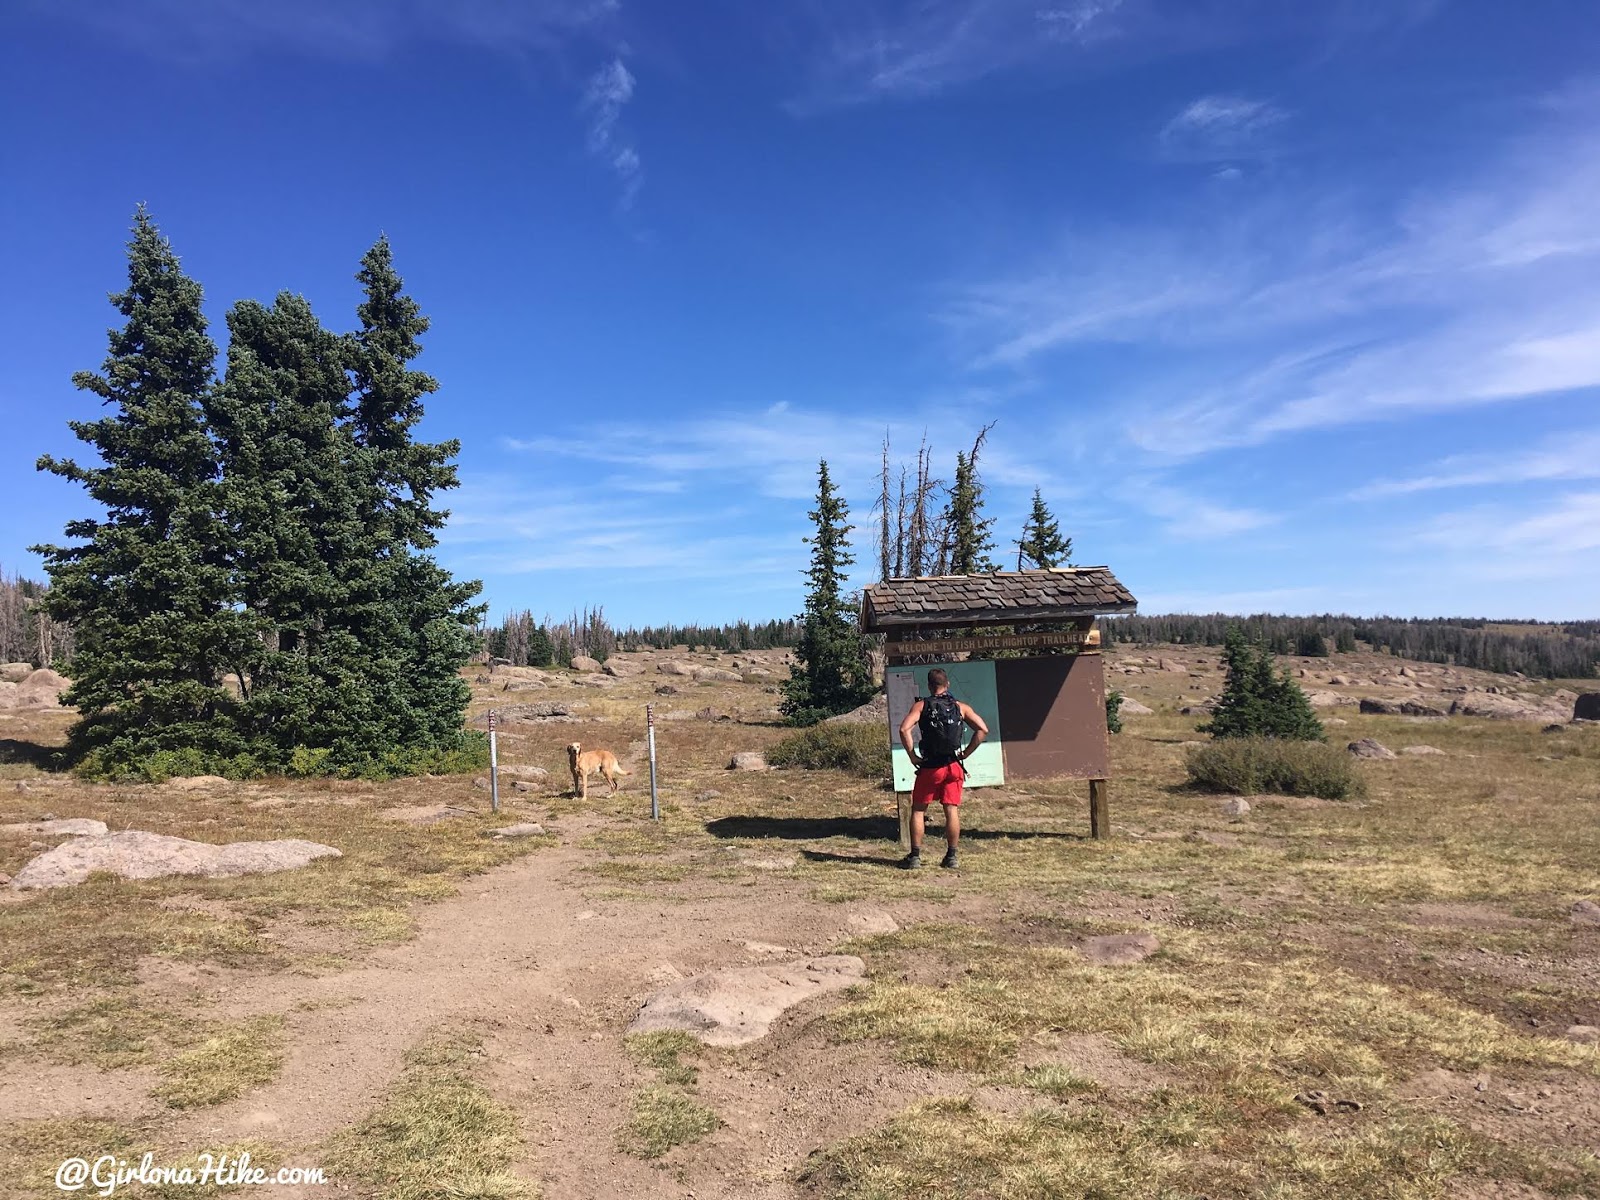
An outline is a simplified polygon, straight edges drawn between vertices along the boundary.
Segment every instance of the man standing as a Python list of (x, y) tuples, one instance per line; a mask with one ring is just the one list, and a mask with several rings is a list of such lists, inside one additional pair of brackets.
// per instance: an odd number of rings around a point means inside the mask
[[(947, 849), (940, 866), (949, 869), (957, 868), (960, 831), (959, 807), (966, 773), (963, 763), (987, 737), (988, 727), (975, 711), (949, 694), (948, 675), (941, 667), (928, 672), (929, 698), (918, 698), (899, 727), (900, 739), (916, 771), (912, 802), (911, 851), (899, 864), (906, 869), (918, 869), (928, 805), (939, 801), (945, 814)], [(912, 729), (920, 729), (920, 749), (913, 744)], [(962, 746), (966, 727), (973, 730), (971, 740)]]

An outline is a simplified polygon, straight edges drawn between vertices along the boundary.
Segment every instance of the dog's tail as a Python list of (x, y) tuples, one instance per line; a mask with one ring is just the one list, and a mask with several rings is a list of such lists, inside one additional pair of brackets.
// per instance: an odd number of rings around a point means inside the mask
[(631, 771), (623, 767), (619, 764), (614, 768), (614, 772), (619, 775), (632, 775)]

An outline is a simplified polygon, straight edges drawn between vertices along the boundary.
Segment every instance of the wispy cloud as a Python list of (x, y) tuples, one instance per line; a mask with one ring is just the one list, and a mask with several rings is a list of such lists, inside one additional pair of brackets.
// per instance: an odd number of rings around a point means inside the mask
[(1079, 0), (1042, 6), (1035, 0), (929, 0), (908, 4), (854, 3), (825, 12), (818, 52), (806, 90), (791, 106), (802, 111), (853, 104), (876, 99), (921, 97), (1046, 57), (1070, 53), (1117, 35), (1114, 19), (1124, 0)]
[(207, 0), (199, 5), (188, 0), (82, 0), (69, 4), (33, 0), (32, 8), (59, 18), (77, 20), (154, 57), (196, 62), (223, 60), (267, 50), (285, 50), (316, 57), (378, 60), (402, 48), (446, 39), (502, 51), (549, 50), (577, 33), (597, 30), (618, 12), (618, 0), (340, 0), (335, 4), (322, 0)]
[(815, 21), (808, 79), (791, 107), (801, 113), (883, 100), (907, 100), (933, 95), (1007, 71), (1036, 71), (1041, 79), (1058, 79), (1063, 71), (1097, 72), (1117, 63), (1131, 63), (1262, 39), (1306, 39), (1317, 47), (1337, 46), (1352, 34), (1416, 22), (1437, 7), (1437, 0), (1397, 0), (1384, 4), (1283, 5), (1272, 0), (1015, 0), (818, 0), (804, 9)]
[(1210, 95), (1192, 101), (1163, 127), (1159, 139), (1163, 153), (1170, 158), (1198, 161), (1224, 160), (1265, 153), (1271, 145), (1270, 137), (1289, 117), (1286, 111), (1266, 101), (1233, 96)]
[(1480, 554), (1491, 553), (1517, 557), (1558, 571), (1572, 568), (1571, 556), (1600, 549), (1600, 492), (1578, 492), (1565, 495), (1539, 510), (1517, 512), (1492, 504), (1438, 517), (1418, 532), (1418, 539), (1441, 547)]
[(1538, 447), (1517, 452), (1452, 457), (1433, 464), (1426, 473), (1406, 478), (1382, 480), (1367, 484), (1351, 492), (1350, 499), (1365, 499), (1457, 488), (1493, 486), (1540, 482), (1600, 479), (1600, 430), (1574, 432), (1549, 439)]
[[(1044, 369), (1047, 356), (1077, 346), (1109, 342), (1160, 347), (1176, 366), (1147, 385), (1161, 398), (1144, 401), (1130, 437), (1147, 450), (1180, 456), (1260, 442), (1289, 433), (1538, 396), (1600, 385), (1600, 230), (1593, 221), (1593, 196), (1600, 193), (1600, 141), (1590, 120), (1565, 121), (1487, 157), (1471, 177), (1438, 180), (1374, 218), (1372, 197), (1346, 201), (1314, 193), (1277, 193), (1183, 215), (1161, 225), (1078, 230), (1042, 256), (1048, 265), (962, 288), (942, 316), (977, 369)], [(1204, 367), (1186, 368), (1185, 354)]]
[(1127, 501), (1160, 520), (1167, 535), (1178, 538), (1204, 540), (1228, 538), (1274, 524), (1281, 518), (1258, 509), (1230, 505), (1213, 500), (1189, 490), (1148, 479), (1131, 479), (1121, 491)]
[(636, 81), (620, 58), (615, 58), (590, 77), (580, 107), (587, 123), (587, 143), (589, 152), (605, 163), (618, 178), (622, 189), (619, 205), (624, 211), (631, 208), (642, 182), (642, 163), (634, 143), (619, 124), (623, 109), (633, 97)]

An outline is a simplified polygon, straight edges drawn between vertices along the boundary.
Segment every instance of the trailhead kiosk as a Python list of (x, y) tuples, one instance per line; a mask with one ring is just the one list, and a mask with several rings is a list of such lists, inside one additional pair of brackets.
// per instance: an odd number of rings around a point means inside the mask
[[(1078, 567), (889, 580), (867, 587), (862, 599), (862, 629), (885, 635), (889, 735), (900, 818), (900, 843), (909, 847), (910, 794), (915, 774), (898, 737), (898, 727), (917, 698), (928, 694), (927, 671), (938, 665), (949, 675), (951, 693), (977, 711), (991, 730), (988, 740), (967, 760), (968, 787), (999, 786), (1011, 780), (1050, 777), (1088, 780), (1091, 837), (1109, 837), (1109, 749), (1105, 710), (1106, 689), (1096, 616), (1136, 611), (1137, 601), (1106, 567)], [(974, 657), (1000, 652), (1004, 658)]]

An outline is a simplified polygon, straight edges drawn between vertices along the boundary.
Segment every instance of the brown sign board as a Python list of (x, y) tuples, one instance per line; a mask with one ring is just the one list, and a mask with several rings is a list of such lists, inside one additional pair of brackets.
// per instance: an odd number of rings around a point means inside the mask
[(1004, 731), (1004, 770), (1007, 779), (1058, 777), (1077, 779), (1106, 779), (1109, 775), (1109, 741), (1106, 723), (1103, 658), (1098, 654), (996, 660), (996, 685), (1001, 727)]
[(986, 651), (1055, 648), (1086, 649), (1100, 646), (1100, 631), (1096, 628), (1028, 633), (1011, 633), (910, 641), (888, 641), (884, 652), (891, 657), (936, 655)]

